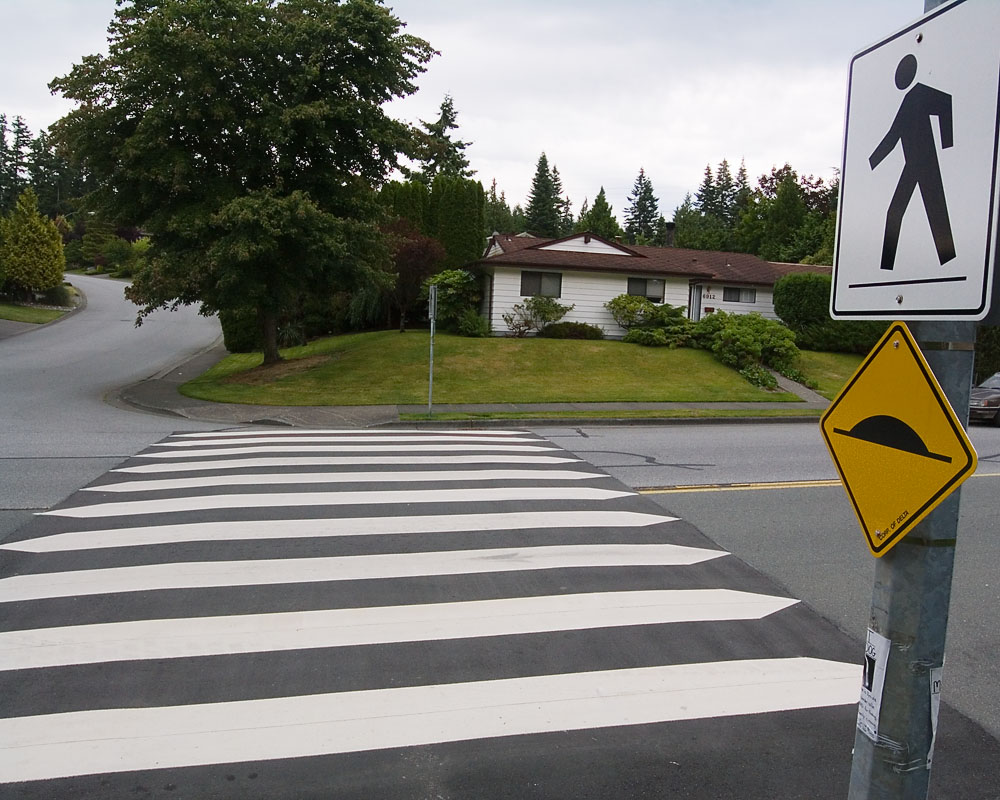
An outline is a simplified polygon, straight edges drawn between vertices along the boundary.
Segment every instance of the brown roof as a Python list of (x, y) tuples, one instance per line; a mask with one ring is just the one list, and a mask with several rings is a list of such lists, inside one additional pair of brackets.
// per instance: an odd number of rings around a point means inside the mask
[(542, 269), (565, 269), (636, 274), (660, 274), (680, 276), (695, 280), (766, 285), (772, 285), (781, 277), (792, 272), (829, 272), (831, 268), (767, 262), (751, 254), (618, 244), (593, 234), (589, 236), (635, 255), (627, 256), (538, 249), (544, 246), (585, 235), (578, 234), (560, 239), (518, 236), (511, 234), (494, 234), (489, 245), (498, 244), (503, 252), (476, 262), (480, 266), (515, 266)]

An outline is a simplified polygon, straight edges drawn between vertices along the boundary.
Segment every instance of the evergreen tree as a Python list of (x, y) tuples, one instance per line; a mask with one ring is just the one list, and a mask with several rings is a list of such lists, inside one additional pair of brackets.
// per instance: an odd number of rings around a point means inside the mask
[(622, 229), (612, 212), (612, 208), (607, 201), (605, 190), (602, 185), (599, 192), (595, 199), (594, 204), (589, 210), (586, 215), (582, 215), (577, 227), (582, 231), (587, 231), (611, 240), (623, 235)]
[(0, 214), (12, 209), (23, 190), (29, 185), (29, 168), (32, 139), (31, 133), (22, 117), (16, 116), (10, 127), (5, 116), (0, 114)]
[(733, 228), (737, 225), (742, 214), (746, 209), (750, 201), (750, 197), (752, 190), (749, 184), (748, 176), (745, 164), (745, 160), (741, 159), (741, 163), (736, 175), (734, 183), (734, 200), (730, 223)]
[(484, 232), (487, 237), (495, 232), (514, 233), (514, 224), (512, 212), (506, 201), (503, 191), (497, 194), (497, 185), (495, 177), (485, 198), (485, 228)]
[(536, 165), (536, 171), (528, 198), (528, 205), (524, 212), (528, 230), (533, 234), (544, 237), (558, 237), (561, 229), (561, 201), (557, 193), (553, 180), (553, 173), (550, 169), (546, 155), (543, 151)]
[(512, 211), (512, 222), (511, 231), (518, 233), (528, 231), (528, 223), (526, 214), (523, 208), (519, 205), (515, 205)]
[(703, 214), (719, 215), (719, 194), (715, 185), (715, 180), (710, 165), (706, 165), (702, 182), (696, 191), (695, 196), (695, 207)]
[(443, 245), (445, 256), (442, 269), (458, 268), (481, 257), (484, 249), (485, 207), (485, 194), (479, 182), (455, 176), (438, 174), (431, 187), (429, 201), (431, 228), (428, 233)]
[(559, 229), (557, 235), (562, 236), (568, 235), (572, 233), (574, 222), (571, 200), (568, 196), (564, 196), (564, 190), (559, 172), (556, 166), (553, 164), (552, 173), (552, 181), (553, 189), (557, 202), (557, 209), (559, 217)]
[(419, 132), (418, 153), (418, 160), (422, 165), (420, 170), (410, 174), (414, 178), (430, 186), (437, 174), (468, 178), (474, 174), (464, 151), (470, 143), (452, 139), (450, 131), (457, 129), (457, 116), (452, 97), (446, 94), (442, 102), (438, 119), (433, 122), (420, 121), (425, 131)]
[(735, 212), (737, 191), (737, 186), (731, 174), (730, 168), (727, 160), (723, 159), (717, 167), (714, 181), (717, 200), (716, 214), (728, 227), (732, 226)]
[(428, 235), (428, 211), (430, 203), (428, 186), (419, 181), (411, 180), (406, 182), (393, 181), (386, 184), (379, 193), (379, 198), (390, 217), (403, 219), (409, 222), (412, 229), (421, 234)]
[(789, 171), (779, 182), (775, 191), (775, 197), (768, 205), (764, 215), (764, 228), (758, 254), (764, 259), (780, 261), (791, 260), (796, 261), (808, 253), (796, 256), (791, 247), (799, 229), (805, 220), (807, 212), (802, 191), (796, 179), (794, 171)]
[(0, 222), (0, 262), (3, 266), (3, 279), (6, 285), (16, 296), (29, 297), (35, 292), (44, 292), (57, 286), (62, 282), (65, 262), (61, 235), (53, 222), (37, 212), (37, 196), (29, 186), (20, 195), (11, 214)]
[(640, 243), (650, 242), (654, 238), (656, 221), (659, 216), (658, 199), (654, 196), (652, 183), (641, 167), (631, 193), (628, 198), (629, 204), (625, 212), (625, 231), (631, 243)]
[(677, 247), (706, 250), (726, 250), (730, 237), (730, 231), (723, 221), (715, 215), (702, 213), (696, 206), (689, 193), (682, 203), (674, 212), (673, 220), (675, 225), (674, 242)]

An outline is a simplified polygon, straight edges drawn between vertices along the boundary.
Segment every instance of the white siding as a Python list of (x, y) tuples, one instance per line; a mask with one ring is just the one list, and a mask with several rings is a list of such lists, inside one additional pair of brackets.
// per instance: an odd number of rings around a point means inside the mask
[[(728, 313), (747, 314), (755, 312), (769, 319), (779, 319), (774, 311), (773, 298), (773, 287), (760, 285), (749, 286), (744, 284), (734, 284), (713, 283), (702, 285), (702, 316), (706, 315), (710, 308), (716, 311), (724, 311)], [(723, 292), (724, 286), (756, 289), (756, 298), (754, 303), (727, 302), (723, 300)]]
[[(563, 271), (560, 304), (576, 306), (564, 317), (564, 321), (583, 322), (600, 326), (608, 338), (621, 338), (626, 332), (616, 324), (610, 314), (604, 307), (604, 303), (619, 295), (627, 292), (628, 274)], [(515, 304), (523, 303), (526, 298), (520, 294), (521, 268), (494, 267), (493, 295), (491, 327), (495, 335), (504, 335), (509, 332), (501, 314), (509, 312)], [(665, 281), (665, 303), (687, 309), (688, 300), (688, 279), (666, 276), (645, 276), (650, 277), (663, 277)], [(556, 270), (533, 270), (551, 272)]]
[(542, 250), (562, 251), (595, 254), (616, 255), (626, 257), (634, 257), (632, 253), (627, 252), (595, 238), (585, 241), (584, 235), (569, 240), (550, 245), (542, 246), (537, 249)]

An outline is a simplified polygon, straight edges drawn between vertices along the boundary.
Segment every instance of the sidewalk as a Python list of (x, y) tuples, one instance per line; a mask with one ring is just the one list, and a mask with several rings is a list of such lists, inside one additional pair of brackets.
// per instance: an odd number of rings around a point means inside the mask
[[(829, 401), (805, 387), (777, 375), (780, 388), (800, 396), (802, 403), (693, 403), (689, 402), (627, 403), (442, 404), (433, 404), (434, 412), (494, 413), (511, 412), (525, 413), (551, 411), (577, 412), (578, 416), (549, 419), (540, 417), (536, 419), (439, 421), (400, 421), (400, 414), (424, 414), (427, 405), (325, 406), (290, 407), (215, 403), (186, 397), (179, 393), (178, 387), (206, 370), (227, 354), (221, 342), (184, 363), (117, 392), (112, 400), (129, 406), (197, 421), (318, 428), (394, 426), (522, 427), (529, 424), (542, 424), (560, 426), (590, 424), (667, 424), (683, 422), (784, 422), (801, 421), (818, 422), (814, 411), (825, 409)], [(591, 417), (589, 411), (684, 410), (691, 409), (744, 410), (746, 415), (720, 418), (637, 418)], [(800, 410), (814, 413), (788, 417), (762, 417), (754, 412), (769, 409)]]

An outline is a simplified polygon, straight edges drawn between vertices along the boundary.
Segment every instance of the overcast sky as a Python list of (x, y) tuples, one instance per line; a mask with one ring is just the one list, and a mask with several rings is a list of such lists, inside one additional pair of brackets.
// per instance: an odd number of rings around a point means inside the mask
[[(922, 15), (923, 0), (502, 0), (387, 0), (410, 33), (425, 39), (439, 52), (419, 81), (420, 92), (393, 105), (392, 114), (407, 121), (434, 120), (446, 92), (454, 97), (461, 139), (472, 142), (467, 152), (477, 176), (488, 189), (493, 177), (511, 205), (525, 202), (539, 154), (544, 151), (559, 171), (576, 213), (585, 197), (592, 201), (603, 184), (619, 219), (640, 166), (646, 170), (667, 220), (687, 192), (695, 192), (706, 166), (728, 158), (734, 172), (743, 158), (752, 179), (787, 161), (800, 172), (829, 178), (840, 163), (848, 64), (853, 53)], [(71, 106), (50, 94), (46, 84), (88, 54), (105, 51), (107, 25), (114, 13), (115, 0), (0, 0), (4, 45), (0, 50), (0, 113), (23, 116), (34, 133), (62, 116)]]

